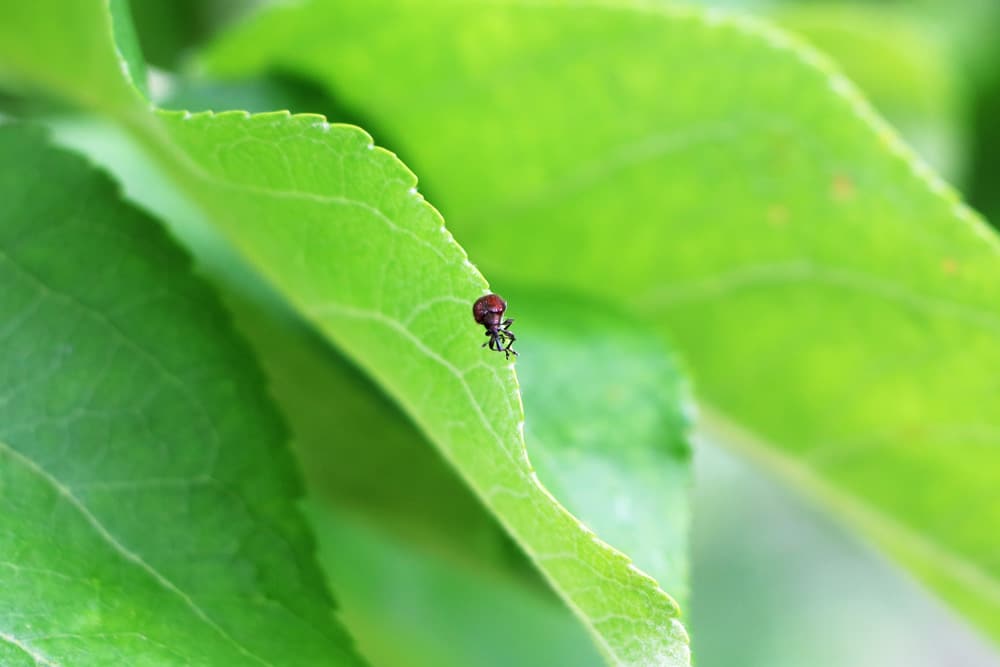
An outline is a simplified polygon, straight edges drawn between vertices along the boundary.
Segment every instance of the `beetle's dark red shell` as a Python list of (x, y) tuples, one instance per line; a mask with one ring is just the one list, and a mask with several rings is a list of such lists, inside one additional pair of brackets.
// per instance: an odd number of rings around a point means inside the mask
[(512, 349), (512, 345), (517, 339), (516, 335), (509, 330), (514, 320), (502, 320), (508, 304), (497, 294), (488, 294), (477, 299), (473, 305), (473, 315), (476, 322), (484, 326), (486, 335), (490, 338), (482, 346), (494, 351), (503, 353), (508, 360), (512, 354), (516, 357), (518, 353)]
[(506, 309), (506, 303), (501, 297), (495, 294), (489, 294), (481, 297), (473, 304), (473, 315), (476, 322), (483, 325), (500, 323), (499, 322)]

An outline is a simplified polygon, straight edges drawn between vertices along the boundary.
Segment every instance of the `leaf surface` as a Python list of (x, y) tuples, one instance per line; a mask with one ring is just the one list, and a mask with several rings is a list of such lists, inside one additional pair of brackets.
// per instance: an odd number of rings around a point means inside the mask
[(717, 12), (633, 2), (420, 2), (385, 0), (360, 4), (313, 1), (269, 10), (221, 41), (208, 60), (217, 73), (244, 75), (267, 68), (309, 75), (392, 137), (418, 170), (434, 175), (439, 201), (457, 234), (491, 276), (597, 295), (623, 304), (671, 334), (691, 367), (706, 405), (705, 428), (720, 426), (732, 443), (827, 501), (985, 629), (1000, 639), (1000, 570), (997, 535), (983, 527), (1000, 524), (997, 448), (1000, 406), (994, 369), (1000, 365), (1000, 274), (997, 237), (910, 152), (823, 57), (763, 24)]

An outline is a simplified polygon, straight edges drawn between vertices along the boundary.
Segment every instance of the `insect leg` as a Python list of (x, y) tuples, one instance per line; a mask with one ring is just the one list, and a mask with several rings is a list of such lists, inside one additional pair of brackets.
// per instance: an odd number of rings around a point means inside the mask
[[(505, 353), (508, 353), (512, 353), (516, 357), (518, 353), (511, 348), (516, 339), (515, 335), (507, 331), (507, 337), (506, 344), (504, 348)], [(508, 354), (508, 359), (510, 355)]]

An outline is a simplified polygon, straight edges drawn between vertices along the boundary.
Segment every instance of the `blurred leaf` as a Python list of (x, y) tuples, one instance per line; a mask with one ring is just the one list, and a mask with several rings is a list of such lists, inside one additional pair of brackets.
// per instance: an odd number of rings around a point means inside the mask
[(204, 42), (221, 26), (256, 6), (263, 4), (262, 0), (130, 0), (129, 4), (143, 52), (151, 64), (168, 69), (178, 68), (190, 50)]
[[(0, 15), (0, 77), (12, 80), (21, 86), (36, 87), (70, 98), (79, 104), (126, 117), (141, 108), (141, 96), (134, 84), (144, 85), (145, 72), (134, 59), (138, 52), (130, 27), (119, 27), (113, 36), (129, 40), (121, 49), (108, 47), (112, 29), (109, 11), (113, 9), (123, 15), (126, 5), (118, 0), (105, 7), (97, 7), (95, 3), (61, 2), (57, 0), (40, 0), (32, 3), (4, 3)], [(65, 39), (66, 32), (72, 32), (72, 39)], [(118, 76), (108, 76), (112, 71)]]
[(236, 82), (205, 81), (189, 78), (174, 78), (169, 96), (160, 103), (164, 108), (201, 110), (212, 109), (238, 109), (258, 113), (279, 110), (288, 110), (294, 113), (299, 112), (322, 113), (330, 119), (329, 113), (332, 102), (322, 89), (309, 80), (277, 75)]
[(492, 276), (594, 294), (624, 304), (670, 333), (688, 359), (707, 403), (708, 423), (737, 422), (742, 429), (723, 429), (744, 449), (821, 496), (987, 630), (1000, 639), (1000, 568), (997, 535), (984, 527), (1000, 524), (997, 443), (1000, 279), (996, 237), (904, 146), (843, 78), (818, 54), (760, 23), (715, 12), (625, 3), (435, 3), (384, 0), (362, 4), (310, 2), (268, 10), (219, 43), (209, 59), (216, 72), (242, 76), (273, 67), (313, 76), (352, 107), (364, 109), (400, 143), (420, 171), (434, 175), (443, 208), (462, 239)]
[(960, 121), (962, 98), (957, 74), (958, 64), (949, 52), (949, 34), (944, 28), (924, 19), (910, 7), (836, 3), (788, 4), (771, 14), (780, 25), (804, 36), (814, 45), (833, 58), (845, 73), (933, 167), (950, 178), (961, 176), (964, 164)]
[(944, 36), (918, 19), (916, 15), (897, 6), (832, 3), (790, 4), (772, 13), (772, 17), (784, 27), (806, 36), (812, 44), (834, 58), (844, 71), (873, 101), (885, 114), (921, 117), (936, 120), (949, 120), (956, 111), (956, 83), (948, 61)]
[[(386, 389), (480, 495), (589, 629), (607, 658), (615, 664), (687, 665), (689, 660), (687, 640), (675, 602), (622, 554), (610, 548), (567, 511), (539, 483), (523, 449), (523, 415), (513, 366), (481, 350), (482, 331), (471, 324), (470, 303), (487, 289), (484, 280), (446, 230), (439, 215), (417, 194), (415, 177), (393, 155), (372, 145), (370, 138), (357, 128), (331, 125), (318, 116), (230, 113), (215, 115), (162, 112), (143, 115), (132, 100), (99, 106), (128, 127), (172, 174), (183, 189), (297, 308)], [(0, 35), (25, 29), (18, 22), (44, 23), (46, 6), (39, 2), (36, 15), (0, 20)], [(106, 51), (114, 52), (108, 17), (83, 24), (104, 35)], [(79, 83), (58, 81), (60, 93), (87, 104)], [(60, 23), (49, 26), (64, 44), (73, 44), (80, 26), (64, 31)], [(117, 66), (98, 73), (105, 77), (121, 76)], [(54, 59), (47, 64), (56, 70), (66, 65)]]
[(598, 303), (570, 295), (523, 290), (511, 292), (510, 312), (517, 315), (518, 344), (522, 357), (519, 373), (528, 418), (525, 429), (529, 450), (542, 482), (574, 514), (603, 539), (628, 554), (642, 570), (654, 577), (685, 609), (688, 595), (689, 451), (686, 436), (688, 421), (682, 411), (690, 403), (676, 363), (659, 338), (640, 324)]
[(464, 563), (441, 558), (385, 536), (349, 516), (311, 507), (309, 514), (320, 543), (320, 558), (338, 591), (343, 591), (345, 622), (375, 667), (557, 667), (596, 667), (604, 663), (581, 628), (562, 607), (511, 580), (471, 569)]
[[(128, 0), (107, 0), (110, 13), (115, 19), (112, 24), (116, 48), (114, 54), (118, 56), (123, 74), (144, 97), (149, 98), (146, 65), (133, 24)], [(44, 55), (40, 54), (38, 59), (45, 59)], [(101, 67), (106, 67), (106, 63), (101, 63)]]
[(4, 286), (0, 307), (3, 336), (0, 357), (6, 388), (0, 432), (0, 503), (5, 519), (0, 538), (0, 644), (4, 665), (27, 657), (35, 664), (361, 664), (342, 629), (331, 618), (332, 606), (311, 552), (313, 546), (294, 504), (300, 492), (279, 417), (262, 391), (260, 373), (208, 286), (190, 276), (188, 260), (165, 236), (153, 220), (121, 202), (111, 181), (75, 156), (48, 148), (37, 129), (0, 126), (0, 270)]
[[(1000, 125), (997, 121), (1000, 116), (1000, 41), (996, 40), (994, 31), (989, 39), (981, 40), (980, 44), (985, 44), (984, 54), (980, 54), (974, 70), (969, 117), (969, 140), (970, 165), (968, 170), (967, 189), (970, 203), (988, 215), (995, 227), (1000, 219)], [(996, 26), (1000, 20), (1000, 6), (994, 5), (994, 14), (985, 25)]]
[[(778, 484), (773, 477), (696, 433), (695, 442), (692, 554), (694, 595), (686, 617), (699, 667), (888, 667), (1000, 667), (1000, 656), (983, 636), (939, 600), (932, 597), (912, 577), (844, 529), (813, 502)], [(752, 600), (754, 613), (748, 614), (745, 606), (732, 600)]]

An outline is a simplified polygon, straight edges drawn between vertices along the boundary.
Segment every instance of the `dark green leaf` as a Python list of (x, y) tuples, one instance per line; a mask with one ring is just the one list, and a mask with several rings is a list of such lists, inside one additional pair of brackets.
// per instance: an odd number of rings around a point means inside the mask
[(112, 182), (75, 156), (48, 148), (38, 131), (7, 125), (0, 128), (0, 273), (4, 287), (0, 302), (0, 368), (6, 385), (0, 403), (0, 508), (5, 518), (0, 540), (0, 647), (30, 656), (38, 664), (360, 665), (346, 636), (331, 614), (332, 606), (313, 556), (311, 539), (294, 505), (300, 492), (283, 425), (263, 392), (260, 372), (211, 291), (189, 273), (189, 262), (152, 219), (122, 203)]

